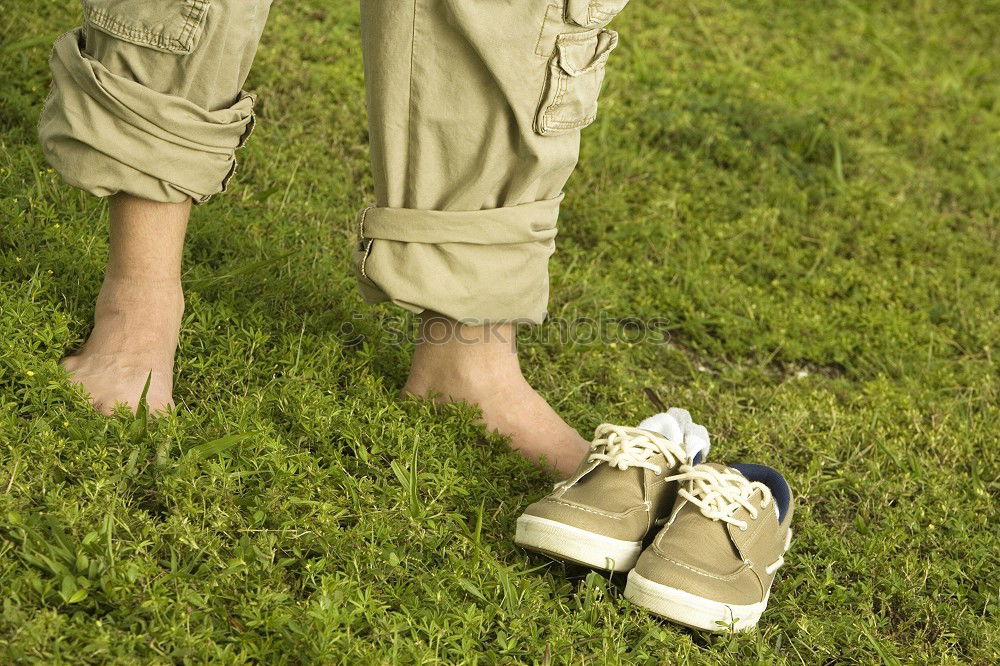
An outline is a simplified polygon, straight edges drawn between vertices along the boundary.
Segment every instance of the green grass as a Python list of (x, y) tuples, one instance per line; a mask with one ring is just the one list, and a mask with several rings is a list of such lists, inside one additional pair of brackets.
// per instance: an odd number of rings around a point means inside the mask
[(250, 84), (262, 97), (260, 122), (231, 192), (194, 211), (185, 270), (189, 299), (178, 359), (177, 414), (154, 421), (99, 417), (67, 382), (56, 362), (85, 338), (106, 252), (104, 203), (64, 186), (45, 166), (33, 130), (48, 81), (47, 47), (77, 20), (75, 2), (0, 3), (0, 591), (0, 662), (517, 663), (660, 664), (997, 663), (1000, 659), (1000, 455), (996, 441), (1000, 426), (1000, 230), (1000, 2), (976, 2), (730, 2), (638, 0), (615, 22), (623, 43), (612, 59), (599, 120), (585, 133), (581, 168), (570, 181), (552, 273), (554, 317), (660, 318), (669, 323), (670, 342), (586, 346), (527, 331), (523, 352), (528, 377), (581, 432), (605, 420), (628, 423), (652, 412), (647, 387), (667, 403), (686, 406), (714, 433), (716, 458), (771, 464), (785, 472), (798, 496), (795, 540), (756, 634), (708, 636), (657, 622), (622, 599), (622, 581), (520, 552), (510, 541), (518, 511), (547, 490), (547, 479), (476, 428), (473, 409), (397, 403), (410, 352), (391, 329), (412, 324), (390, 308), (364, 308), (348, 271), (354, 212), (370, 198), (356, 3), (277, 2)]

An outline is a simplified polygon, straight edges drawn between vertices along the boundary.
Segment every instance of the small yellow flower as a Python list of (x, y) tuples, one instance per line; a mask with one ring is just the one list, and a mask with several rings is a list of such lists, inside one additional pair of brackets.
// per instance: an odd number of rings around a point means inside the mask
[(64, 427), (68, 427), (69, 423), (68, 421), (64, 421), (63, 424)]
[(61, 227), (60, 223), (55, 223), (53, 227), (57, 229)]
[(27, 376), (31, 377), (34, 376), (35, 373), (33, 371), (29, 370), (26, 372)]

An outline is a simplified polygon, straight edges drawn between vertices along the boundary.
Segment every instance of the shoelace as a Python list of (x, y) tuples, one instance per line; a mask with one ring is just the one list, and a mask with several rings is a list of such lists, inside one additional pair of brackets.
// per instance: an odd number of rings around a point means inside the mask
[(693, 465), (685, 464), (678, 468), (679, 473), (665, 479), (669, 481), (690, 481), (688, 487), (681, 487), (678, 492), (685, 499), (699, 507), (702, 514), (711, 520), (727, 522), (736, 526), (743, 531), (748, 530), (748, 522), (735, 519), (733, 515), (739, 507), (745, 508), (750, 514), (752, 519), (757, 519), (759, 509), (750, 502), (750, 497), (758, 488), (763, 493), (759, 508), (767, 508), (772, 502), (772, 491), (763, 483), (750, 481), (737, 472), (729, 470), (719, 470), (706, 464)]
[(686, 452), (680, 445), (660, 435), (644, 429), (606, 424), (602, 424), (595, 430), (595, 438), (591, 445), (591, 452), (587, 462), (603, 461), (623, 471), (631, 467), (639, 467), (651, 470), (657, 475), (663, 474), (663, 467), (648, 460), (655, 454), (662, 454), (670, 467), (687, 458)]

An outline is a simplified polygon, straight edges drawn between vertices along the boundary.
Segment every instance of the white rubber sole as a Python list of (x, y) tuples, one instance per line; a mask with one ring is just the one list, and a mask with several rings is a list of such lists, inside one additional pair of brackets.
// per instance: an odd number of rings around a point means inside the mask
[(629, 573), (624, 595), (630, 601), (654, 614), (679, 624), (697, 629), (719, 632), (732, 631), (747, 631), (754, 628), (766, 607), (768, 598), (758, 603), (746, 605), (728, 604), (705, 598), (649, 580), (633, 570)]
[(616, 539), (551, 520), (523, 514), (516, 523), (515, 543), (521, 546), (558, 559), (567, 560), (590, 567), (619, 572), (630, 570), (635, 564), (642, 550), (642, 543)]

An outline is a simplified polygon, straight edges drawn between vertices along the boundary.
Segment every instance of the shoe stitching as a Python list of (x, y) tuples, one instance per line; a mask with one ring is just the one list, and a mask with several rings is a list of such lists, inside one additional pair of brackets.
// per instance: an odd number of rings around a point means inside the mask
[(658, 486), (664, 485), (664, 484), (668, 483), (667, 479), (665, 478), (660, 478), (660, 479), (649, 484), (649, 489), (652, 489)]
[(665, 517), (663, 520), (662, 528), (653, 541), (655, 542), (659, 541), (666, 532), (673, 524), (677, 516), (680, 514), (681, 510), (688, 502), (687, 500), (682, 498), (679, 504), (676, 504), (672, 510), (669, 516)]
[(654, 548), (654, 555), (667, 562), (683, 568), (702, 576), (711, 578), (722, 581), (730, 581), (734, 580), (748, 569), (752, 570), (752, 566), (748, 561), (744, 561), (741, 567), (732, 574), (728, 576), (721, 576), (710, 573), (687, 564), (673, 559), (663, 554)]
[[(778, 570), (784, 564), (784, 555), (787, 551), (790, 544), (790, 535), (791, 531), (789, 528), (783, 540), (787, 545), (782, 547), (777, 559), (771, 564), (765, 566), (762, 570), (765, 574), (773, 579)], [(745, 549), (751, 550), (752, 545), (756, 543), (757, 538), (764, 532), (759, 529), (753, 540), (749, 542)], [(758, 568), (748, 560), (747, 561), (756, 572)], [(769, 572), (767, 569), (774, 566), (775, 564), (779, 565)], [(764, 585), (763, 579), (760, 584)], [(758, 571), (758, 578), (760, 576)]]
[(621, 520), (634, 514), (640, 511), (648, 511), (648, 503), (644, 502), (642, 506), (638, 506), (619, 513), (612, 513), (590, 508), (564, 500), (554, 499), (547, 500), (554, 504), (558, 504), (569, 508), (599, 515), (616, 520)]
[[(744, 543), (739, 547), (742, 551), (744, 548), (748, 551), (755, 549), (766, 533), (770, 532), (763, 523), (755, 521), (748, 521), (750, 528), (748, 532), (744, 533), (742, 537), (737, 536), (740, 532), (733, 536), (740, 539)], [(780, 531), (780, 525), (776, 525), (773, 531), (776, 533)], [(767, 514), (764, 509), (761, 509), (762, 513), (762, 517)]]

